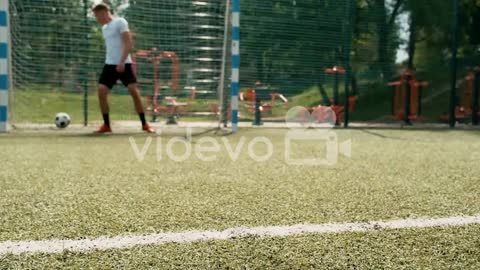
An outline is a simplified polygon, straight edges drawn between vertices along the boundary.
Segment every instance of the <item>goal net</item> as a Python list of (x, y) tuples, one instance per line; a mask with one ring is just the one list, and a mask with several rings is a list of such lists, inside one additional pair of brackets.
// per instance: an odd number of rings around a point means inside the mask
[[(228, 85), (221, 82), (227, 65), (221, 61), (228, 60), (226, 38), (228, 24), (225, 20), (226, 10), (226, 0), (202, 1), (172, 0), (161, 1), (140, 0), (106, 1), (112, 8), (115, 16), (125, 17), (129, 22), (129, 26), (134, 38), (134, 64), (145, 107), (152, 120), (162, 121), (174, 115), (185, 121), (195, 121), (218, 122), (220, 117), (220, 95)], [(55, 0), (19, 0), (10, 2), (11, 17), (13, 86), (15, 90), (13, 105), (13, 123), (51, 123), (56, 112), (68, 112), (76, 124), (83, 124), (87, 119), (90, 123), (101, 120), (96, 92), (97, 83), (104, 61), (104, 44), (101, 32), (101, 26), (97, 24), (90, 9), (95, 3), (90, 0), (65, 1)], [(128, 91), (121, 83), (117, 83), (109, 98), (112, 121), (138, 120)]]

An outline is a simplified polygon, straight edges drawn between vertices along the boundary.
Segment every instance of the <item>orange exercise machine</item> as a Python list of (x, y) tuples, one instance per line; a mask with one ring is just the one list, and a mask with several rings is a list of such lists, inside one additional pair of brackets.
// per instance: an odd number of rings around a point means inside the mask
[(239, 99), (245, 106), (250, 113), (254, 113), (255, 119), (252, 125), (262, 125), (261, 116), (262, 118), (262, 113), (272, 113), (278, 98), (282, 103), (288, 103), (288, 100), (283, 94), (269, 91), (268, 87), (263, 86), (262, 82), (258, 81), (255, 84), (255, 88), (251, 88), (246, 91), (239, 93)]
[[(178, 102), (176, 96), (179, 85), (179, 59), (176, 53), (171, 51), (158, 52), (157, 48), (153, 48), (152, 50), (138, 50), (133, 56), (133, 67), (136, 74), (138, 73), (138, 59), (142, 58), (146, 59), (152, 63), (153, 71), (153, 89), (154, 87), (153, 95), (147, 95), (147, 110), (152, 112), (152, 121), (155, 122), (157, 117), (163, 114), (168, 115), (168, 119), (167, 124), (176, 124), (176, 117), (179, 113), (187, 111), (190, 104), (195, 100), (196, 88), (192, 86), (191, 95), (187, 103)], [(168, 59), (171, 61), (171, 89), (172, 95), (170, 96), (161, 93), (161, 81), (159, 77), (159, 68), (163, 60)], [(142, 80), (139, 81), (141, 84)]]
[[(277, 98), (284, 103), (288, 103), (288, 99), (282, 94), (274, 92), (264, 93), (260, 91), (268, 91), (268, 88), (262, 86), (262, 83), (258, 80), (255, 85), (255, 88), (251, 88), (246, 91), (239, 93), (239, 97), (240, 101), (248, 103), (246, 105), (250, 113), (255, 113), (256, 108), (254, 103), (257, 101), (257, 91), (259, 97), (261, 101), (261, 105), (258, 107), (261, 113), (269, 112), (271, 113), (276, 102)], [(267, 95), (271, 96), (269, 102), (263, 100)]]
[[(472, 71), (467, 74), (463, 81), (461, 85), (462, 93), (462, 97), (456, 99), (460, 99), (456, 102), (455, 113), (455, 120), (459, 122), (468, 122), (470, 118), (473, 125), (479, 125), (480, 112), (479, 108), (480, 100), (480, 67), (474, 67)], [(449, 115), (443, 115), (439, 118), (443, 121), (449, 121)]]
[(415, 75), (415, 71), (411, 70), (405, 70), (402, 74), (399, 81), (391, 82), (387, 85), (395, 87), (394, 90), (392, 100), (392, 114), (395, 119), (399, 120), (403, 120), (406, 124), (411, 125), (411, 121), (419, 120), (422, 112), (421, 99), (422, 95), (422, 91), (424, 87), (428, 86), (428, 82), (424, 81), (420, 81), (416, 79)]
[[(335, 114), (336, 125), (340, 125), (340, 123), (344, 121), (345, 111), (345, 105), (340, 102), (339, 86), (340, 80), (340, 75), (346, 74), (346, 70), (342, 67), (334, 66), (325, 70), (327, 74), (334, 74), (333, 98), (328, 100), (330, 104), (327, 104)], [(353, 112), (356, 105), (358, 101), (358, 97), (354, 95), (348, 97), (349, 107), (348, 106), (349, 112)], [(323, 114), (316, 114), (317, 121), (321, 122), (324, 121)], [(317, 111), (323, 111), (319, 109), (323, 106), (321, 105), (310, 109), (310, 112)], [(322, 93), (323, 97), (328, 99), (327, 95), (323, 88), (321, 88)]]

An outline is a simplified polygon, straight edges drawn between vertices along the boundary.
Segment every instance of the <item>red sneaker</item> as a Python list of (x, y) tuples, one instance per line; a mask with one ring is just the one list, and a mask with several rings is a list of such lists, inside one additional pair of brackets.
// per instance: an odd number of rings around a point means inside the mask
[(154, 129), (148, 124), (145, 124), (142, 128), (142, 130), (148, 133), (155, 133)]
[(112, 132), (112, 131), (111, 127), (104, 125), (102, 125), (102, 127), (101, 125), (95, 133), (108, 133)]

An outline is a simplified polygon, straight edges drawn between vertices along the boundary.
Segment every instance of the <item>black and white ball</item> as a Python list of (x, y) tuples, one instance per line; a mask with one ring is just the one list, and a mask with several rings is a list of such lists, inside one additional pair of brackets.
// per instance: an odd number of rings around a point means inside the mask
[(55, 125), (59, 128), (66, 128), (70, 124), (71, 120), (70, 116), (66, 113), (60, 112), (62, 113), (57, 113), (55, 119)]

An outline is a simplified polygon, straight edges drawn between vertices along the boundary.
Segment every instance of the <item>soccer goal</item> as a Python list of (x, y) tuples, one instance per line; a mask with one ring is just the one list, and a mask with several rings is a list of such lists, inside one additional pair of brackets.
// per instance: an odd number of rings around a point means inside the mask
[[(114, 15), (126, 18), (134, 41), (133, 66), (149, 120), (162, 123), (185, 122), (209, 123), (213, 125), (226, 124), (231, 118), (230, 102), (231, 90), (231, 0), (203, 1), (172, 0), (162, 1), (140, 0), (118, 1), (105, 1), (111, 6)], [(43, 1), (19, 0), (10, 2), (12, 58), (12, 88), (15, 94), (14, 99), (10, 100), (11, 109), (10, 121), (14, 124), (30, 123), (51, 124), (56, 113), (63, 112), (69, 113), (74, 124), (91, 125), (101, 120), (96, 92), (97, 82), (104, 63), (105, 51), (100, 24), (96, 23), (91, 8), (96, 2), (89, 0), (69, 1), (49, 0)], [(113, 122), (138, 120), (128, 91), (119, 81), (109, 96), (111, 118)]]

